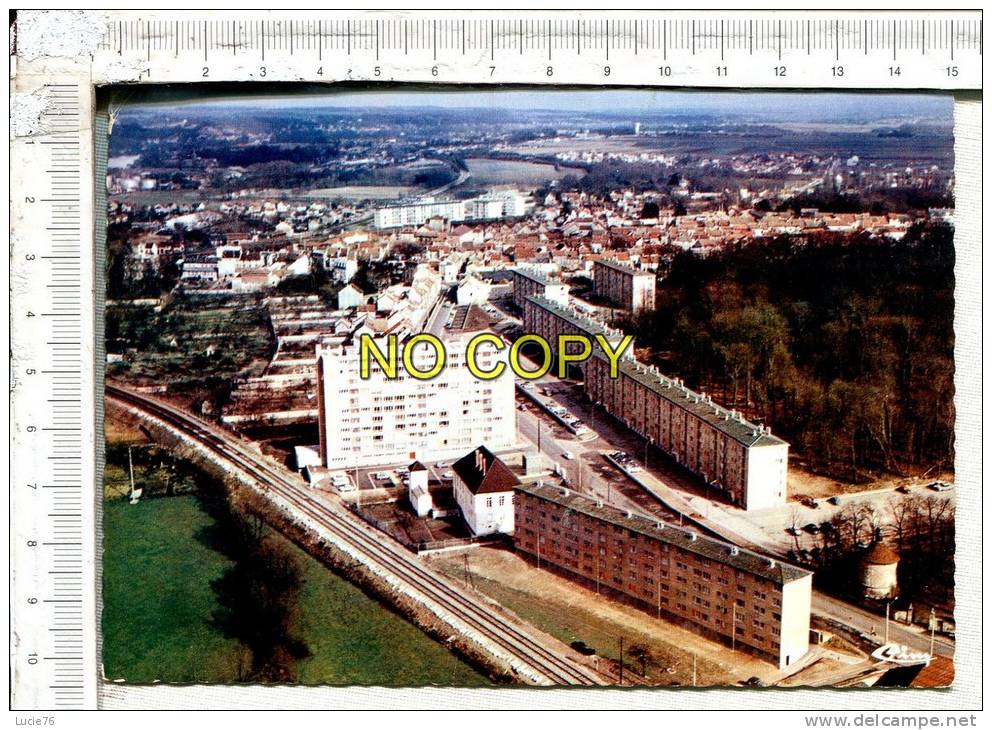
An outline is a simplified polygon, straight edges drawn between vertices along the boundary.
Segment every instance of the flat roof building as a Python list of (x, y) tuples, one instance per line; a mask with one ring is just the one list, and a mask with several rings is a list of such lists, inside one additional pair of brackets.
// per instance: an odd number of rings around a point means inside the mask
[[(466, 353), (470, 338), (489, 327), (490, 319), (476, 306), (458, 307), (444, 301), (437, 292), (404, 315), (394, 314), (363, 322), (351, 331), (324, 339), (317, 347), (319, 433), (322, 464), (332, 469), (457, 458), (478, 443), (486, 443), (495, 449), (511, 448), (516, 442), (513, 374), (507, 366), (501, 376), (488, 380), (477, 379), (468, 368)], [(445, 345), (446, 365), (430, 380), (416, 379), (403, 368), (403, 354), (412, 335), (423, 331), (438, 337)], [(369, 334), (382, 354), (388, 352), (388, 336), (397, 336), (397, 377), (392, 378), (370, 357), (369, 378), (361, 378), (361, 335)], [(491, 345), (481, 345), (475, 353), (479, 367), (489, 371), (508, 359), (506, 347), (498, 351)], [(436, 361), (434, 350), (424, 343), (414, 348), (412, 361), (420, 371), (429, 371)]]
[(527, 297), (538, 296), (553, 302), (561, 306), (567, 306), (568, 300), (568, 285), (560, 282), (553, 281), (536, 271), (528, 268), (521, 267), (512, 269), (513, 295), (513, 302), (520, 310), (524, 310)]
[(555, 569), (602, 592), (618, 594), (642, 608), (737, 648), (748, 650), (784, 668), (793, 664), (809, 651), (812, 572), (747, 550), (678, 526), (617, 510), (558, 486), (520, 484), (514, 496), (514, 543), (516, 550), (541, 567)]
[(635, 312), (655, 309), (655, 292), (656, 278), (654, 272), (637, 270), (629, 266), (607, 260), (599, 259), (594, 262), (593, 271), (593, 291), (597, 296), (625, 309)]
[[(558, 335), (578, 335), (586, 337), (594, 343), (596, 335), (601, 335), (615, 347), (623, 338), (624, 333), (582, 316), (576, 312), (540, 296), (526, 297), (523, 312), (523, 323), (524, 331), (529, 334), (537, 334), (545, 338), (551, 346), (557, 359)], [(578, 343), (574, 343), (566, 349), (569, 354), (579, 353), (582, 349)], [(629, 358), (633, 357), (633, 345), (626, 349), (623, 356)], [(575, 365), (580, 371), (584, 371), (584, 362)], [(598, 346), (594, 344), (594, 349), (599, 350)]]
[(595, 353), (586, 363), (584, 388), (591, 399), (711, 486), (722, 491), (731, 502), (748, 510), (785, 505), (788, 462), (788, 443), (770, 433), (769, 428), (746, 421), (739, 412), (724, 408), (705, 395), (686, 388), (680, 380), (666, 377), (655, 368), (630, 360), (620, 360), (617, 378), (610, 377), (609, 361), (600, 353)]

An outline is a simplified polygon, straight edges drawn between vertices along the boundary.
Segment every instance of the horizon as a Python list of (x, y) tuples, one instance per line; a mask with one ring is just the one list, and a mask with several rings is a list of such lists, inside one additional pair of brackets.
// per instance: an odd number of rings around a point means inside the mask
[(339, 92), (329, 89), (327, 94), (296, 94), (289, 90), (286, 94), (258, 96), (216, 95), (202, 99), (145, 101), (132, 105), (127, 112), (166, 107), (214, 112), (234, 107), (240, 111), (249, 108), (271, 111), (296, 111), (309, 108), (324, 111), (380, 112), (425, 109), (455, 112), (483, 109), (552, 114), (574, 113), (605, 116), (676, 114), (716, 114), (773, 119), (780, 121), (838, 121), (899, 119), (929, 117), (929, 122), (950, 124), (953, 120), (953, 97), (948, 94), (917, 94), (801, 92), (620, 89), (606, 91), (577, 89), (520, 90), (507, 89), (447, 91), (425, 89), (413, 91), (383, 91), (375, 90)]

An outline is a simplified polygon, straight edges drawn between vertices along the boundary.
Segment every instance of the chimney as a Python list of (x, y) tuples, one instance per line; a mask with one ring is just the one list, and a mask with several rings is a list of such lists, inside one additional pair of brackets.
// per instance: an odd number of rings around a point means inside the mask
[(772, 568), (776, 567), (776, 561), (773, 559), (769, 559), (768, 562), (768, 567)]
[(732, 546), (730, 549), (730, 555), (735, 556), (739, 555), (739, 548), (736, 546)]
[(694, 541), (697, 539), (697, 535), (695, 532), (689, 531), (688, 530), (687, 535), (687, 536), (690, 541)]

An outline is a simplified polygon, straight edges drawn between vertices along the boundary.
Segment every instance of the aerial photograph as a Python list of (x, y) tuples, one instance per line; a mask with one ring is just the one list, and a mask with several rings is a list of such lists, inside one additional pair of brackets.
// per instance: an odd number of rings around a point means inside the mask
[(105, 403), (102, 521), (101, 664), (107, 682), (418, 687), (540, 686), (930, 688), (953, 684), (955, 651), (954, 164), (953, 98), (945, 94), (537, 89), (287, 88), (285, 94), (116, 97), (109, 105), (104, 273)]

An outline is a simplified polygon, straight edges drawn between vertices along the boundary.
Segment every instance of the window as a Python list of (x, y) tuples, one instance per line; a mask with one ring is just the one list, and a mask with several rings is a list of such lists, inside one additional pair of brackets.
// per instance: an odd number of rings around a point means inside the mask
[(488, 497), (487, 499), (486, 497), (486, 507), (492, 508), (491, 507), (493, 506), (493, 502), (492, 497)]

